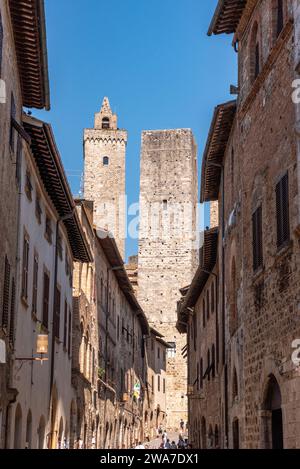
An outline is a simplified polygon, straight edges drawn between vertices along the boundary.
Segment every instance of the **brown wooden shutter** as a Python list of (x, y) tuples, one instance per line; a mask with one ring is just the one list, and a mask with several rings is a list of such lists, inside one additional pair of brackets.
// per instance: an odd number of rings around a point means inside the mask
[(72, 331), (72, 316), (71, 309), (69, 309), (69, 314), (68, 331), (68, 353), (70, 357), (71, 355), (71, 349)]
[(67, 332), (68, 314), (68, 305), (66, 300), (65, 299), (64, 312), (64, 328), (63, 345), (65, 349), (67, 346)]
[(22, 296), (26, 301), (28, 297), (28, 272), (29, 252), (29, 241), (27, 237), (28, 236), (24, 236), (23, 247), (23, 255), (22, 276)]
[(37, 314), (37, 300), (38, 280), (38, 259), (36, 255), (34, 257), (33, 276), (33, 284), (32, 303), (32, 314), (33, 312), (36, 316)]
[(49, 292), (50, 282), (49, 275), (45, 272), (44, 271), (43, 291), (43, 317), (42, 322), (43, 326), (47, 328), (48, 330), (49, 310)]
[(60, 333), (60, 312), (61, 294), (59, 289), (56, 285), (55, 294), (55, 299), (54, 318), (53, 317), (54, 325), (54, 331), (55, 337), (59, 339)]
[(10, 320), (9, 339), (11, 346), (14, 347), (15, 331), (15, 302), (16, 292), (15, 281), (16, 280), (12, 279), (12, 283), (11, 300), (11, 305)]
[(2, 327), (6, 329), (7, 329), (9, 320), (9, 306), (10, 284), (10, 264), (9, 264), (7, 256), (6, 255), (5, 260), (4, 278), (3, 293), (3, 297), (2, 318)]
[(2, 21), (1, 12), (0, 13), (0, 77), (1, 75), (3, 51), (3, 37), (4, 39), (3, 25)]
[(289, 211), (289, 191), (288, 174), (286, 174), (279, 182), (276, 186), (276, 205), (277, 227), (277, 247), (280, 248), (289, 241), (290, 237)]
[(262, 227), (262, 208), (260, 205), (253, 214), (252, 218), (253, 238), (253, 270), (255, 271), (259, 268), (263, 266), (263, 250)]

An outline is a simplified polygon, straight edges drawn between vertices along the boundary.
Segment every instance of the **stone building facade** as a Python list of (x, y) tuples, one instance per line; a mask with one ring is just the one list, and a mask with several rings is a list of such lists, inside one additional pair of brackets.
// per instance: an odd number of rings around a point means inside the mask
[(125, 253), (126, 213), (125, 182), (125, 164), (127, 140), (127, 131), (117, 128), (117, 116), (112, 112), (108, 98), (104, 98), (100, 112), (95, 114), (94, 128), (84, 130), (84, 195), (86, 199), (94, 201), (94, 222), (97, 227), (106, 229), (113, 233), (123, 258)]
[[(293, 1), (264, 0), (220, 1), (209, 30), (209, 34), (234, 33), (233, 44), (238, 54), (238, 99), (216, 107), (203, 159), (201, 194), (201, 202), (219, 201), (219, 239), (218, 246), (220, 322), (221, 440), (222, 447), (239, 448), (299, 448), (300, 403), (298, 398), (300, 382), (298, 352), (295, 345), (300, 336), (299, 317), (299, 145), (298, 125), (299, 105), (292, 99), (293, 83), (299, 75), (299, 4)], [(203, 397), (209, 403), (213, 397), (207, 394)]]
[(186, 387), (187, 371), (186, 360), (182, 355), (182, 350), (186, 344), (185, 338), (179, 334), (176, 328), (176, 307), (179, 296), (179, 288), (190, 283), (195, 271), (198, 253), (196, 236), (197, 174), (197, 154), (196, 145), (191, 130), (144, 131), (142, 135), (140, 189), (140, 222), (138, 268), (138, 299), (146, 314), (150, 324), (164, 336), (164, 340), (171, 344), (168, 352), (166, 393), (167, 411), (167, 425), (169, 429), (179, 429), (180, 419), (187, 420), (187, 408)]
[(219, 448), (221, 444), (221, 383), (219, 371), (220, 358), (219, 341), (220, 326), (219, 321), (219, 307), (218, 284), (219, 274), (217, 260), (218, 236), (218, 227), (205, 230), (203, 246), (200, 251), (200, 263), (192, 282), (190, 286), (178, 304), (178, 318), (177, 327), (179, 331), (187, 335), (188, 377), (188, 391), (189, 433), (190, 442), (194, 448)]
[[(0, 363), (0, 448), (7, 447), (7, 442), (9, 414), (16, 397), (16, 390), (11, 387), (11, 356), (14, 349), (14, 336), (15, 294), (17, 282), (17, 252), (19, 188), (18, 183), (17, 162), (25, 138), (21, 123), (22, 106), (32, 107), (40, 109), (49, 107), (49, 95), (46, 46), (42, 39), (45, 35), (45, 27), (43, 1), (25, 0), (20, 10), (18, 1), (8, 0), (2, 0), (0, 6), (0, 155), (0, 209), (1, 223), (0, 246), (0, 332), (1, 360), (6, 363)], [(32, 61), (24, 61), (24, 52), (30, 43)]]
[(167, 423), (166, 418), (166, 384), (167, 378), (166, 374), (167, 358), (167, 351), (169, 347), (168, 343), (164, 341), (162, 334), (161, 334), (153, 328), (150, 328), (150, 334), (147, 340), (147, 395), (145, 400), (144, 419), (144, 437), (145, 441), (154, 439), (157, 435), (157, 431), (160, 427), (164, 431)]
[(92, 258), (90, 263), (75, 263), (73, 275), (73, 323), (72, 332), (73, 336), (72, 349), (72, 385), (75, 395), (71, 405), (71, 413), (70, 422), (71, 426), (70, 443), (71, 448), (76, 447), (77, 441), (81, 439), (85, 448), (98, 448), (100, 444), (100, 400), (98, 394), (98, 384), (100, 353), (102, 346), (100, 342), (95, 277), (96, 279), (94, 254), (95, 250), (95, 238), (93, 226), (93, 204), (82, 200), (76, 200), (78, 214), (83, 231), (91, 252)]
[[(28, 448), (53, 449), (62, 448), (70, 440), (71, 378), (72, 335), (72, 284), (73, 260), (88, 262), (90, 258), (89, 250), (84, 240), (82, 229), (75, 210), (75, 205), (61, 163), (50, 125), (27, 115), (23, 115), (22, 124), (30, 142), (23, 146), (19, 162), (19, 184), (20, 193), (17, 276), (16, 293), (16, 314), (14, 320), (14, 352), (11, 379), (11, 386), (17, 390), (16, 402), (11, 405), (9, 415), (8, 447), (18, 449)], [(41, 336), (47, 340), (48, 346), (43, 355), (39, 355), (37, 348), (38, 340)], [(42, 367), (39, 358), (47, 358)]]

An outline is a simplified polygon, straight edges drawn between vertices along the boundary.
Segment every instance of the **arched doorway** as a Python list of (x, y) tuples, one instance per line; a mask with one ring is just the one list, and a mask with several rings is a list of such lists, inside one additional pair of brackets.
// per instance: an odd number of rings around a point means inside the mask
[(206, 421), (204, 417), (202, 417), (201, 422), (201, 447), (202, 449), (206, 449), (207, 445), (207, 441), (206, 426)]
[(22, 412), (20, 404), (18, 404), (16, 410), (15, 415), (15, 419), (14, 438), (14, 449), (22, 449)]
[(32, 445), (32, 415), (31, 410), (29, 410), (27, 415), (26, 430), (26, 448), (31, 449)]
[(264, 396), (263, 411), (263, 420), (262, 424), (263, 430), (263, 447), (267, 449), (283, 449), (284, 445), (283, 436), (283, 427), (282, 404), (282, 398), (279, 385), (274, 375), (270, 375)]
[(37, 431), (38, 437), (38, 449), (44, 449), (45, 430), (46, 425), (44, 416), (41, 416), (38, 429)]

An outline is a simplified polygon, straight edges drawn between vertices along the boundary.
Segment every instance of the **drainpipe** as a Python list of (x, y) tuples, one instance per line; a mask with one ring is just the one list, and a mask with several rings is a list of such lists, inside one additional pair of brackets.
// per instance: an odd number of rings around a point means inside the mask
[[(55, 353), (55, 342), (54, 323), (56, 303), (56, 288), (57, 282), (58, 260), (58, 241), (59, 227), (60, 223), (68, 219), (73, 217), (76, 208), (74, 207), (72, 211), (64, 216), (57, 219), (56, 223), (55, 257), (54, 279), (53, 292), (53, 308), (52, 327), (51, 334), (52, 332), (51, 343), (51, 360), (50, 377), (49, 408), (49, 412), (51, 408), (52, 389), (54, 378)], [(52, 430), (51, 428), (50, 437), (50, 449), (52, 446)]]

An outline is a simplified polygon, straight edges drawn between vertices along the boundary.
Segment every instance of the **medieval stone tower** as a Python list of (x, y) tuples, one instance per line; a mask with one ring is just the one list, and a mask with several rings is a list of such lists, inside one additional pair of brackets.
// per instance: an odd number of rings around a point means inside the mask
[(117, 115), (112, 112), (108, 98), (105, 97), (100, 112), (95, 114), (94, 129), (84, 129), (84, 195), (85, 199), (94, 201), (94, 219), (97, 227), (107, 229), (113, 234), (123, 258), (125, 254), (126, 207), (125, 202), (125, 162), (127, 139), (127, 131), (118, 129), (117, 124)]
[(169, 429), (177, 430), (181, 418), (187, 422), (187, 366), (183, 350), (186, 344), (186, 337), (180, 335), (176, 328), (177, 314), (177, 301), (181, 298), (179, 289), (190, 284), (196, 268), (198, 256), (197, 233), (197, 199), (198, 195), (197, 164), (197, 150), (192, 131), (187, 129), (178, 130), (144, 131), (142, 135), (140, 193), (140, 225), (138, 271), (138, 299), (146, 314), (151, 325), (164, 335), (166, 341), (173, 344), (175, 348), (168, 351), (166, 396), (167, 404), (167, 425)]

